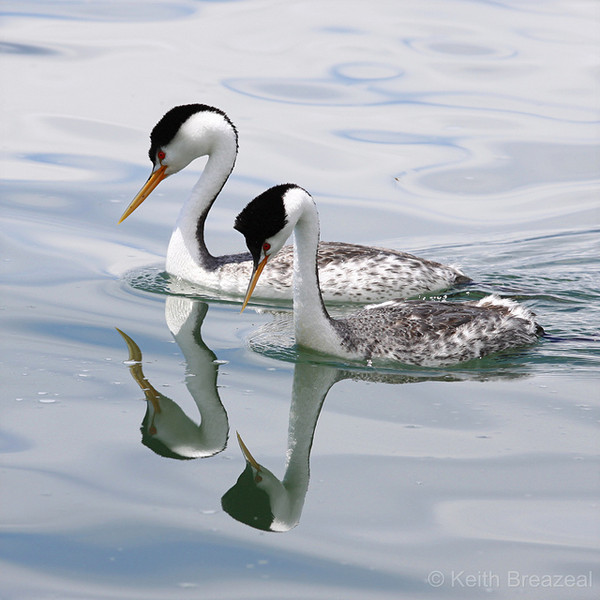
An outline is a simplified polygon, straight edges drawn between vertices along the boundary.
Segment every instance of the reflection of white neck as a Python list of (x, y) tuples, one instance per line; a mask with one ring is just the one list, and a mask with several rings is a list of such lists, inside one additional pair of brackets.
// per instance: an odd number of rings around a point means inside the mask
[(271, 485), (270, 496), (272, 512), (274, 516), (272, 531), (286, 531), (296, 526), (299, 522), (308, 488), (310, 471), (310, 453), (317, 422), (323, 402), (330, 388), (337, 380), (339, 371), (332, 367), (300, 363), (295, 365), (292, 398), (289, 419), (287, 460), (285, 473), (280, 485)]
[(222, 134), (215, 140), (202, 174), (193, 188), (189, 198), (183, 206), (178, 217), (175, 228), (172, 234), (167, 252), (166, 269), (171, 274), (190, 280), (197, 279), (199, 267), (207, 269), (214, 268), (216, 261), (207, 249), (204, 238), (204, 226), (209, 211), (233, 169), (237, 154), (237, 145), (235, 131), (223, 129)]
[(165, 315), (168, 326), (185, 357), (187, 366), (186, 385), (198, 408), (201, 418), (200, 425), (196, 425), (174, 402), (168, 401), (177, 408), (170, 407), (161, 399), (161, 411), (154, 414), (154, 422), (158, 438), (172, 450), (178, 454), (191, 458), (211, 456), (223, 450), (226, 444), (229, 428), (227, 415), (217, 391), (217, 382), (218, 366), (215, 362), (216, 356), (202, 341), (200, 330), (207, 308), (206, 304), (179, 297), (168, 297), (165, 306)]

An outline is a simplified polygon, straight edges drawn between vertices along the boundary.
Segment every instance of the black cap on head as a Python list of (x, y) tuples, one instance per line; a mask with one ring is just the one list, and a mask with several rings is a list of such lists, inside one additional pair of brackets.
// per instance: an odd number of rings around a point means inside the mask
[(154, 127), (150, 135), (151, 145), (149, 151), (149, 157), (153, 164), (155, 160), (158, 149), (165, 146), (171, 142), (184, 122), (188, 120), (195, 113), (204, 111), (217, 113), (223, 116), (233, 129), (237, 136), (237, 130), (225, 113), (217, 108), (202, 104), (197, 103), (177, 106), (169, 110)]
[(245, 236), (247, 246), (254, 259), (255, 266), (260, 258), (262, 246), (265, 240), (279, 232), (287, 224), (287, 218), (283, 201), (286, 192), (293, 188), (298, 187), (293, 184), (283, 184), (270, 188), (252, 200), (239, 214), (235, 220), (234, 228)]

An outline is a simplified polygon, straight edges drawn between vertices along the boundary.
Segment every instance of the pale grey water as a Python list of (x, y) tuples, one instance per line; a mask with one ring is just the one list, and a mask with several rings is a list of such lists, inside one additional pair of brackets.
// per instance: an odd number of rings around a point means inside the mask
[[(598, 505), (599, 332), (599, 4), (590, 1), (494, 2), (275, 2), (244, 0), (237, 2), (3, 2), (2, 60), (2, 362), (0, 599), (91, 598), (513, 598), (597, 598), (600, 523)], [(209, 245), (216, 254), (243, 250), (243, 240), (232, 229), (233, 218), (246, 201), (271, 184), (292, 180), (309, 189), (319, 203), (323, 238), (386, 245), (461, 266), (478, 283), (453, 295), (460, 299), (496, 290), (529, 305), (552, 337), (533, 348), (464, 367), (443, 370), (349, 371), (340, 364), (309, 366), (271, 311), (240, 313), (237, 303), (188, 299), (192, 288), (171, 288), (160, 272), (172, 224), (201, 165), (168, 180), (124, 225), (115, 226), (120, 214), (148, 175), (147, 134), (171, 105), (201, 101), (224, 109), (240, 129), (240, 154), (234, 174), (209, 219)], [(280, 478), (284, 477), (291, 404), (293, 424), (306, 447), (318, 416), (310, 457), (310, 477), (298, 526), (284, 533), (264, 533), (234, 520), (221, 507), (221, 498), (235, 483), (245, 464), (234, 435), (238, 430), (258, 461)], [(185, 384), (194, 385), (205, 425), (216, 412), (215, 386), (227, 418), (210, 431), (227, 447), (210, 458), (182, 461), (161, 457), (140, 442), (146, 402), (130, 374), (127, 349), (115, 327), (127, 332), (143, 352), (143, 371), (158, 392), (172, 399), (197, 424), (201, 418)], [(174, 340), (169, 327), (188, 312), (206, 309), (199, 341)], [(335, 381), (318, 415), (318, 393), (308, 394), (305, 384)]]

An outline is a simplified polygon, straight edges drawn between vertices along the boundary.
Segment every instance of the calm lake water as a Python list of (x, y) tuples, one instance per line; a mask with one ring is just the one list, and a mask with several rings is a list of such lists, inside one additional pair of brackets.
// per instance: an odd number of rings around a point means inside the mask
[[(591, 0), (398, 2), (154, 1), (41, 2), (3, 1), (2, 85), (2, 330), (0, 599), (210, 599), (597, 598), (600, 584), (599, 454), (600, 376), (600, 208), (599, 4)], [(149, 174), (148, 133), (166, 109), (192, 101), (225, 109), (241, 132), (237, 166), (208, 220), (208, 245), (215, 254), (242, 251), (244, 242), (231, 223), (246, 202), (270, 185), (291, 180), (310, 190), (320, 207), (322, 238), (388, 246), (460, 266), (477, 284), (447, 294), (459, 300), (497, 291), (531, 306), (550, 337), (530, 349), (456, 368), (376, 370), (315, 361), (295, 349), (289, 330), (289, 307), (254, 307), (239, 315), (239, 304), (201, 296), (162, 274), (164, 254), (176, 215), (202, 167), (201, 161), (166, 182), (121, 226), (115, 222)], [(236, 431), (276, 486), (285, 477), (287, 514), (278, 519), (279, 532), (267, 532), (245, 524), (262, 525), (263, 507), (249, 489)]]

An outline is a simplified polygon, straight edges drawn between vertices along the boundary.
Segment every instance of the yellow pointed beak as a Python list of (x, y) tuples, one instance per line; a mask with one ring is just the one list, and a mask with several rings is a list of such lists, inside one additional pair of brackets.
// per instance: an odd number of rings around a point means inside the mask
[(254, 271), (248, 286), (241, 310), (240, 312), (243, 312), (250, 299), (251, 296), (257, 284), (259, 277), (266, 265), (269, 257), (268, 254), (258, 265)]
[(166, 176), (165, 173), (167, 166), (161, 164), (160, 168), (153, 172), (145, 184), (127, 208), (118, 222), (119, 225), (122, 222), (144, 201)]
[(261, 471), (261, 466), (254, 458), (251, 454), (241, 438), (240, 434), (237, 431), (236, 433), (239, 445), (246, 460), (250, 463), (252, 467), (258, 471)]

